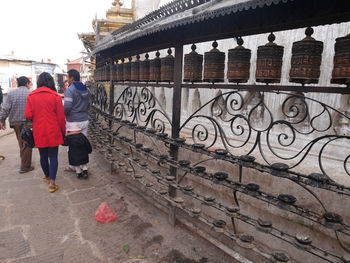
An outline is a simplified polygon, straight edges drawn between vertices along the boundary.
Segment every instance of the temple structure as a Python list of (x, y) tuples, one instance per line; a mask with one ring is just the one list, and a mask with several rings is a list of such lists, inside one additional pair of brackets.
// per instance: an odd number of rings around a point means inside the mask
[(116, 0), (112, 2), (112, 6), (106, 13), (106, 19), (99, 19), (95, 18), (92, 22), (93, 32), (77, 34), (89, 53), (94, 47), (97, 41), (102, 40), (106, 36), (116, 30), (126, 25), (131, 23), (135, 20), (136, 16), (135, 5), (135, 0), (132, 1), (132, 8), (122, 8), (123, 2)]

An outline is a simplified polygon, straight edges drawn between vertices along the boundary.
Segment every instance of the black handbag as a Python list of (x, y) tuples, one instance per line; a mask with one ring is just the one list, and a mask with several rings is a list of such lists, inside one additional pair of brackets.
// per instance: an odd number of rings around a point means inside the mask
[(26, 121), (24, 126), (21, 132), (21, 137), (24, 142), (31, 148), (35, 148), (35, 146), (33, 134), (32, 130), (28, 127), (27, 122), (28, 121)]

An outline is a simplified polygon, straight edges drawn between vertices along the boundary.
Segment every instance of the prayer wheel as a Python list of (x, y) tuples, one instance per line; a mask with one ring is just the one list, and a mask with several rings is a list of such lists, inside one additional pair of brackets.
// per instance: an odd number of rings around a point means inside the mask
[(150, 81), (155, 82), (160, 82), (161, 80), (161, 59), (159, 58), (160, 54), (158, 50), (156, 53), (156, 58), (150, 61)]
[(332, 76), (331, 83), (338, 84), (345, 84), (350, 87), (350, 33), (348, 36), (342, 37), (336, 39), (335, 48), (334, 65), (332, 73)]
[(124, 81), (124, 69), (123, 65), (124, 63), (124, 59), (125, 58), (121, 59), (121, 63), (117, 64), (117, 81), (122, 81), (120, 82)]
[(93, 76), (95, 81), (99, 81), (99, 77), (98, 74), (99, 68), (96, 67), (94, 71), (94, 76)]
[(212, 45), (213, 49), (208, 52), (205, 52), (204, 59), (204, 81), (207, 82), (213, 82), (211, 83), (220, 82), (224, 82), (225, 59), (225, 52), (221, 52), (217, 49), (218, 45), (218, 44), (215, 40)]
[(266, 45), (258, 47), (257, 55), (256, 78), (256, 82), (271, 83), (279, 83), (281, 78), (282, 59), (283, 57), (284, 47), (278, 45), (273, 42), (275, 40), (275, 36), (272, 32), (268, 37), (269, 42)]
[(145, 60), (141, 61), (140, 64), (140, 73), (139, 80), (142, 81), (148, 82), (150, 79), (150, 62), (148, 53), (146, 53), (145, 58)]
[(97, 70), (97, 75), (98, 81), (101, 81), (102, 78), (101, 75), (102, 68), (100, 66)]
[(139, 81), (140, 65), (140, 56), (138, 55), (135, 57), (137, 58), (136, 61), (131, 63), (131, 81)]
[(112, 79), (113, 81), (117, 81), (117, 64), (115, 63), (113, 63), (112, 68)]
[(167, 53), (169, 54), (165, 57), (161, 59), (161, 81), (166, 82), (173, 82), (174, 78), (174, 57), (172, 56), (172, 52), (171, 48), (169, 48)]
[(111, 65), (110, 64), (106, 64), (105, 69), (105, 74), (104, 72), (105, 75), (104, 81), (105, 79), (105, 81), (109, 81), (110, 79), (110, 67)]
[(305, 31), (306, 36), (303, 40), (299, 41), (293, 43), (290, 75), (290, 82), (294, 82), (304, 84), (317, 83), (320, 75), (320, 70), (323, 48), (323, 42), (317, 41), (311, 36), (314, 32), (312, 28), (308, 27)]
[(202, 80), (203, 59), (203, 55), (198, 54), (195, 50), (196, 50), (196, 46), (194, 43), (191, 47), (192, 51), (188, 54), (185, 55), (184, 64), (184, 81), (187, 82), (201, 82)]
[(131, 65), (132, 57), (129, 57), (128, 62), (124, 63), (123, 67), (123, 71), (124, 81), (130, 81), (131, 79)]
[(103, 65), (102, 70), (102, 81), (105, 81), (106, 79), (106, 65)]
[(230, 83), (231, 82), (240, 83), (244, 83), (248, 81), (250, 76), (250, 68), (251, 50), (247, 49), (242, 46), (244, 42), (242, 38), (240, 36), (237, 40), (237, 42), (238, 46), (233, 49), (228, 50), (228, 64), (227, 77)]
[(104, 66), (103, 64), (100, 68), (100, 81), (103, 81), (104, 79)]

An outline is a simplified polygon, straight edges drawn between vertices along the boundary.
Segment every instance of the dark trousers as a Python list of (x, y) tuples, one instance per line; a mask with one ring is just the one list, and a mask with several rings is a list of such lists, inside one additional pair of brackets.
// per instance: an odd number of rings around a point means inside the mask
[(41, 166), (46, 178), (48, 178), (51, 180), (55, 180), (58, 168), (58, 146), (55, 147), (39, 148), (40, 158), (40, 162)]
[(21, 137), (21, 132), (24, 126), (25, 125), (14, 125), (13, 128), (16, 134), (17, 139), (20, 151), (21, 164), (21, 168), (29, 168), (31, 167), (32, 153), (32, 148), (28, 147), (28, 145), (24, 143), (24, 142)]

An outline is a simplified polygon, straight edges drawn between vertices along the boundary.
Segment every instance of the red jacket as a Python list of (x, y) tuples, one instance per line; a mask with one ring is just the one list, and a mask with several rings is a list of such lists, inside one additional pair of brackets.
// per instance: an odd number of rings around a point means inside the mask
[(64, 110), (61, 98), (58, 93), (46, 87), (40, 87), (35, 90), (28, 95), (25, 111), (25, 117), (29, 120), (33, 121), (33, 134), (36, 147), (38, 148), (55, 147), (59, 145), (63, 144), (63, 138), (65, 134), (65, 119)]

